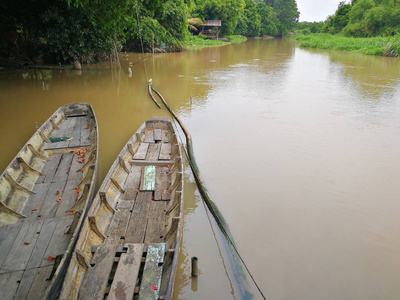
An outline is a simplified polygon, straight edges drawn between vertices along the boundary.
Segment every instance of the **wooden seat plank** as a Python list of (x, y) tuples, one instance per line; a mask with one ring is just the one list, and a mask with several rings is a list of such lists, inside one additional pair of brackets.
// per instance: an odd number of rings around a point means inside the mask
[(23, 275), (23, 271), (18, 271), (14, 272), (10, 272), (2, 274), (0, 274), (0, 283), (1, 299), (3, 300), (14, 299), (15, 292), (17, 291), (19, 284), (20, 281)]
[(143, 143), (145, 142), (141, 143), (140, 143), (139, 147), (133, 159), (144, 160), (146, 159), (148, 149), (149, 145), (149, 143)]
[[(162, 268), (162, 264), (164, 260), (165, 248), (165, 243), (149, 244), (148, 247), (145, 265), (144, 267), (139, 296), (138, 300), (159, 299), (159, 291), (161, 284)], [(157, 287), (153, 290), (152, 286)]]
[(170, 160), (171, 158), (171, 150), (172, 148), (170, 143), (162, 143), (161, 145), (161, 149), (160, 154), (158, 158), (158, 159), (163, 160)]
[[(170, 194), (169, 189), (171, 182), (171, 178), (170, 174), (169, 169), (168, 167), (160, 167), (156, 169), (155, 191), (154, 200), (158, 201), (161, 200), (168, 200), (170, 199)], [(169, 199), (162, 199), (164, 195), (164, 198), (168, 198), (168, 194), (169, 195)]]
[(97, 299), (103, 299), (114, 260), (118, 244), (119, 239), (107, 238), (103, 244), (98, 247), (94, 256), (91, 263), (95, 265), (93, 267), (89, 268), (83, 280), (82, 287), (80, 290), (78, 298), (82, 300)]
[(135, 199), (136, 196), (139, 188), (141, 177), (141, 172), (142, 168), (139, 166), (132, 166), (132, 167), (128, 176), (125, 183), (125, 192), (121, 198), (124, 199)]
[(128, 225), (130, 213), (130, 209), (121, 209), (116, 211), (112, 220), (110, 226), (108, 230), (107, 235), (112, 237), (115, 238), (125, 237), (126, 230)]
[(170, 141), (170, 134), (169, 130), (167, 130), (163, 129), (162, 132), (162, 142), (165, 143), (169, 143)]
[(10, 251), (10, 250), (14, 243), (22, 227), (22, 222), (19, 222), (19, 223), (2, 226), (0, 232), (0, 267), (2, 266)]
[(153, 190), (155, 189), (156, 171), (156, 167), (152, 165), (153, 166), (146, 166), (144, 167), (143, 178), (143, 186), (140, 188), (143, 190)]
[(129, 224), (127, 230), (125, 237), (125, 243), (143, 243), (144, 241), (145, 233), (147, 224), (148, 212), (149, 206), (151, 201), (152, 193), (153, 192), (145, 191), (143, 192), (139, 192), (134, 206)]
[(39, 236), (38, 231), (39, 233), (43, 224), (43, 220), (36, 220), (38, 221), (28, 222), (24, 223), (15, 240), (1, 268), (1, 272), (7, 272), (23, 270), (26, 268)]
[(162, 139), (162, 133), (161, 129), (154, 129), (154, 141), (157, 142), (161, 141)]
[(160, 143), (154, 144), (156, 143), (153, 143), (149, 145), (148, 151), (147, 155), (146, 160), (158, 160), (160, 152), (161, 146), (161, 144)]
[(142, 255), (143, 255), (144, 244), (140, 243), (141, 244), (126, 244), (123, 246), (127, 248), (127, 252), (122, 254), (121, 255), (117, 269), (111, 286), (109, 294), (107, 300), (129, 300), (133, 299), (136, 283), (140, 267)]
[(150, 129), (147, 129), (145, 135), (144, 142), (150, 143), (154, 143), (154, 131)]
[(165, 228), (166, 220), (166, 216), (165, 212), (167, 208), (167, 202), (163, 201), (151, 201), (149, 208), (148, 216), (148, 220), (146, 229), (145, 240), (145, 244), (154, 243), (160, 243), (164, 241)]

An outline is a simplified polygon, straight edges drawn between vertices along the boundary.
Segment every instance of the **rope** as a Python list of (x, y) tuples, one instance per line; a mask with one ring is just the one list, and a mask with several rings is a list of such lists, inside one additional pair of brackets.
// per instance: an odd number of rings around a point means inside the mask
[(165, 100), (160, 93), (151, 86), (151, 91), (149, 87), (150, 94), (152, 89), (160, 98), (168, 110), (181, 127), (186, 137), (187, 143), (186, 142), (187, 154), (185, 149), (185, 154), (187, 155), (189, 164), (191, 168), (203, 200), (206, 204), (216, 221), (222, 232), (237, 255), (247, 271), (262, 297), (266, 299), (263, 293), (239, 252), (235, 245), (231, 236), (228, 229), (225, 225), (226, 223), (218, 209), (211, 199), (199, 172), (192, 152), (193, 152), (191, 141), (191, 137), (185, 126), (181, 120), (169, 106)]

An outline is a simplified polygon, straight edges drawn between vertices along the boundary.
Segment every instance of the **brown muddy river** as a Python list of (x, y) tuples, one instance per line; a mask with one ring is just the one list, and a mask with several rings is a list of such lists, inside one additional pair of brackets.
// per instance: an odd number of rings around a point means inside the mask
[[(165, 109), (159, 110), (147, 95), (145, 69), (149, 78), (183, 120), (192, 134), (197, 161), (210, 192), (229, 225), (238, 250), (267, 299), (276, 300), (309, 300), (400, 299), (400, 59), (377, 57), (341, 52), (300, 49), (292, 41), (276, 40), (253, 40), (245, 43), (184, 53), (158, 54), (141, 64), (133, 65), (131, 78), (128, 72), (128, 63), (138, 61), (144, 57), (138, 54), (122, 54), (122, 71), (110, 70), (109, 62), (88, 66), (85, 71), (7, 70), (0, 71), (0, 166), (1, 172), (40, 125), (61, 105), (71, 102), (90, 102), (94, 108), (99, 124), (100, 140), (98, 184), (104, 178), (111, 164), (122, 147), (143, 121), (154, 115), (168, 115)], [(207, 214), (190, 171), (186, 165), (184, 232), (180, 268), (176, 285), (175, 299), (262, 299), (248, 275), (246, 284), (238, 273), (224, 240), (211, 216)], [(195, 281), (190, 276), (190, 262), (192, 255), (199, 258), (200, 275)]]

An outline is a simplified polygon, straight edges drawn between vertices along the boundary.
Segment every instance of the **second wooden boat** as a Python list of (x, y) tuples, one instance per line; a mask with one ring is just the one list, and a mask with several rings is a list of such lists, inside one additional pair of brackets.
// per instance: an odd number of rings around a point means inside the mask
[(52, 297), (58, 293), (82, 223), (88, 203), (92, 199), (96, 175), (98, 140), (96, 117), (90, 104), (74, 103), (62, 106), (44, 123), (22, 148), (0, 177), (0, 299), (44, 299)]
[(182, 164), (179, 145), (171, 123), (168, 118), (154, 117), (144, 123), (129, 140), (112, 165), (95, 198), (86, 218), (64, 281), (60, 299), (171, 299), (177, 267), (182, 230), (183, 197), (182, 193), (183, 187)]

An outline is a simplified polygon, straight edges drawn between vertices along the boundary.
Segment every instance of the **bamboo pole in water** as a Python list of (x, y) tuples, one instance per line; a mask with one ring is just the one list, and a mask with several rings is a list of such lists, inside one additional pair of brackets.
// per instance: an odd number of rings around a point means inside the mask
[(221, 231), (226, 238), (229, 244), (234, 262), (235, 262), (238, 282), (241, 289), (242, 297), (244, 299), (249, 299), (254, 296), (248, 292), (246, 287), (247, 281), (239, 261), (243, 264), (258, 290), (263, 299), (266, 299), (264, 295), (238, 251), (229, 230), (228, 225), (212, 198), (207, 189), (204, 181), (196, 162), (193, 150), (193, 145), (191, 136), (187, 128), (181, 120), (169, 106), (161, 94), (151, 86), (151, 80), (149, 83), (149, 92), (151, 97), (157, 104), (161, 108), (153, 96), (152, 91), (153, 91), (157, 94), (173, 117), (178, 123), (182, 129), (186, 137), (186, 144), (189, 163), (196, 181), (199, 190), (203, 199), (218, 225)]

